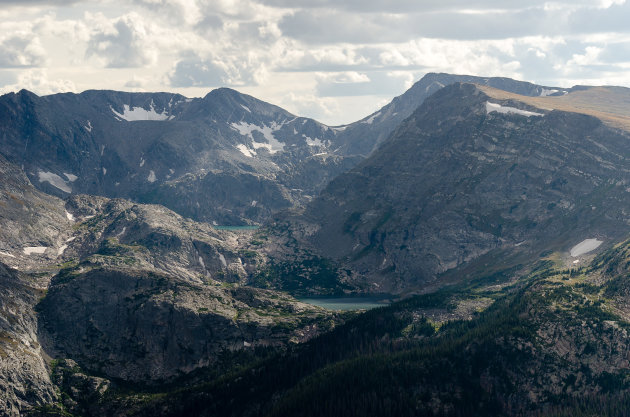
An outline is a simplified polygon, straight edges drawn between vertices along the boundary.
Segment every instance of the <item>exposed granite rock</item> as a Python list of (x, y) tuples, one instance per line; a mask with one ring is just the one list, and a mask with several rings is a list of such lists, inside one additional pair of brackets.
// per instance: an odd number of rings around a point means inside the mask
[(194, 283), (163, 274), (128, 269), (120, 270), (108, 268), (81, 273), (65, 272), (54, 278), (46, 297), (39, 306), (44, 325), (46, 345), (54, 356), (74, 358), (83, 368), (111, 377), (132, 381), (155, 382), (186, 374), (195, 369), (212, 365), (220, 352), (265, 346), (280, 345), (297, 336), (300, 329), (327, 316), (320, 308), (296, 302), (289, 297), (274, 292), (242, 287)]
[(0, 261), (15, 268), (22, 270), (33, 270), (52, 263), (57, 259), (59, 250), (71, 232), (72, 221), (68, 219), (64, 209), (64, 203), (61, 199), (46, 194), (36, 189), (20, 169), (7, 161), (0, 154)]
[(50, 380), (48, 371), (42, 356), (42, 349), (38, 341), (37, 332), (38, 324), (34, 309), (38, 301), (45, 293), (39, 289), (33, 287), (34, 282), (29, 276), (19, 273), (0, 262), (0, 414), (7, 416), (20, 416), (26, 410), (33, 406), (54, 402), (56, 398), (54, 387)]

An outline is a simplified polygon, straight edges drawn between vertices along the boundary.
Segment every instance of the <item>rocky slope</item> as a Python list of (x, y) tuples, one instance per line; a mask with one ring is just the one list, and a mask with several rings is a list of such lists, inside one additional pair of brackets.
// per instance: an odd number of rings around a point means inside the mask
[(69, 235), (72, 222), (69, 218), (64, 208), (64, 202), (60, 199), (46, 194), (36, 189), (20, 169), (0, 156), (0, 225), (0, 261), (14, 268), (26, 271), (37, 269), (41, 258), (53, 262), (57, 257), (57, 252)]
[(45, 295), (49, 280), (53, 272), (46, 267), (57, 259), (57, 248), (70, 232), (71, 223), (66, 217), (63, 201), (55, 197), (44, 194), (33, 187), (20, 169), (0, 156), (0, 415), (17, 416), (28, 407), (53, 402), (56, 398), (56, 392), (44, 360), (44, 353), (38, 339), (38, 322), (34, 309), (39, 300)]
[(38, 307), (42, 324), (40, 338), (52, 357), (75, 359), (84, 369), (112, 378), (150, 383), (169, 379), (215, 363), (222, 352), (285, 344), (305, 340), (319, 332), (318, 323), (329, 316), (322, 309), (297, 302), (291, 297), (275, 292), (239, 286), (261, 258), (245, 248), (254, 232), (235, 233), (216, 230), (210, 226), (188, 220), (161, 206), (138, 205), (125, 200), (114, 200), (80, 195), (71, 197), (66, 206), (77, 221), (64, 253), (63, 269), (53, 277), (46, 296)]
[[(0, 265), (0, 323), (2, 335), (0, 342), (0, 408), (5, 415), (21, 415), (28, 409), (56, 403), (60, 398), (49, 376), (49, 364), (56, 370), (57, 387), (70, 384), (77, 392), (104, 393), (112, 386), (111, 379), (153, 384), (185, 375), (195, 370), (225, 365), (223, 357), (256, 350), (262, 347), (280, 347), (305, 341), (334, 324), (333, 316), (320, 308), (300, 303), (286, 294), (241, 286), (250, 272), (266, 261), (249, 248), (256, 231), (228, 232), (184, 218), (162, 206), (137, 204), (126, 200), (73, 194), (66, 202), (36, 190), (18, 167), (0, 158), (0, 227), (3, 260), (10, 266)], [(79, 401), (67, 399), (54, 409), (78, 407)], [(55, 365), (74, 363), (86, 373), (73, 372), (74, 365)]]
[(502, 77), (484, 77), (439, 73), (429, 73), (424, 76), (402, 95), (395, 98), (388, 104), (372, 114), (354, 123), (336, 129), (340, 131), (334, 145), (338, 147), (337, 151), (347, 156), (356, 154), (368, 156), (385, 141), (394, 130), (407, 118), (429, 97), (437, 91), (444, 87), (458, 82), (471, 83), (493, 87), (504, 91), (533, 97), (562, 95), (568, 91), (560, 88), (548, 87)]
[(292, 239), (297, 239), (297, 245), (318, 256), (334, 260), (343, 269), (355, 271), (355, 284), (370, 292), (410, 290), (427, 286), (440, 274), (467, 263), (481, 262), (480, 269), (494, 258), (512, 258), (512, 266), (519, 264), (519, 254), (534, 255), (550, 249), (567, 249), (587, 238), (598, 238), (610, 242), (623, 237), (630, 231), (628, 221), (630, 154), (628, 132), (611, 127), (590, 115), (531, 107), (518, 101), (494, 98), (473, 84), (455, 84), (434, 94), (369, 158), (351, 171), (336, 178), (304, 212), (288, 220), (278, 217), (275, 230), (289, 246)]
[(22, 411), (30, 407), (50, 403), (56, 401), (56, 392), (43, 358), (43, 352), (37, 336), (38, 324), (34, 309), (39, 300), (46, 292), (40, 288), (41, 283), (34, 277), (19, 273), (0, 262), (0, 414), (7, 416), (20, 416)]

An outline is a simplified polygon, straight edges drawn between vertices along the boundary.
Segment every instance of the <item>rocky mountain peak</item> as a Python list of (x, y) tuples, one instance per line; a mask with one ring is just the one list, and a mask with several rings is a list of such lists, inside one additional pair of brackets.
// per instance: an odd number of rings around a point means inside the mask
[(630, 147), (627, 133), (609, 128), (593, 116), (535, 106), (513, 95), (499, 99), (486, 94), (483, 87), (465, 83), (456, 83), (439, 90), (429, 98), (368, 158), (351, 171), (338, 177), (308, 206), (304, 215), (295, 217), (289, 228), (306, 232), (301, 237), (306, 246), (354, 271), (380, 290), (403, 290), (428, 284), (447, 271), (465, 264), (473, 264), (494, 252), (507, 259), (531, 250), (556, 249), (593, 236), (614, 240), (629, 232), (624, 208), (630, 201), (626, 188), (630, 181)]

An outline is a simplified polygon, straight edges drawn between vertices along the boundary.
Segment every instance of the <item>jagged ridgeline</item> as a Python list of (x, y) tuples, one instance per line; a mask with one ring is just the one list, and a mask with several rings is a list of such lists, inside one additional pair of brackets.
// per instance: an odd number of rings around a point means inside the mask
[(214, 90), (204, 97), (191, 99), (172, 93), (127, 93), (111, 91), (89, 91), (79, 94), (59, 94), (41, 97), (24, 90), (0, 97), (0, 132), (2, 139), (1, 154), (23, 169), (37, 189), (63, 198), (77, 193), (126, 198), (139, 202), (160, 204), (193, 219), (225, 225), (261, 223), (278, 210), (303, 205), (315, 196), (335, 176), (353, 167), (376, 147), (433, 92), (456, 81), (469, 81), (501, 87), (512, 92), (531, 95), (548, 94), (557, 90), (502, 78), (486, 78), (430, 73), (402, 95), (369, 117), (346, 126), (329, 127), (311, 119), (296, 116), (278, 107), (226, 88)]
[[(330, 127), (229, 89), (216, 89), (203, 98), (191, 99), (176, 94), (99, 91), (39, 97), (26, 91), (0, 96), (0, 413), (12, 416), (151, 416), (508, 415), (513, 416), (626, 415), (630, 403), (628, 365), (628, 212), (630, 189), (628, 89), (610, 87), (555, 88), (500, 78), (429, 74), (401, 96), (368, 117), (346, 126)], [(380, 294), (399, 301), (364, 313), (332, 311), (298, 301), (294, 296)]]

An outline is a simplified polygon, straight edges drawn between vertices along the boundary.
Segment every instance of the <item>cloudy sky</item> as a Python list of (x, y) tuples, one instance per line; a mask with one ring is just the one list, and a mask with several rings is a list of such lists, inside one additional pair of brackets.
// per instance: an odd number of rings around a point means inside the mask
[(505, 76), (549, 85), (566, 87), (577, 84), (612, 84), (630, 86), (630, 0), (532, 0), (528, 2), (511, 0), (239, 0), (0, 0), (0, 93), (26, 88), (40, 95), (67, 91), (80, 92), (87, 89), (112, 89), (132, 91), (175, 91), (191, 97), (203, 96), (214, 87), (228, 86), (281, 106), (298, 115), (309, 116), (329, 124), (348, 123), (364, 117), (403, 92), (427, 72), (443, 72), (489, 76)]

